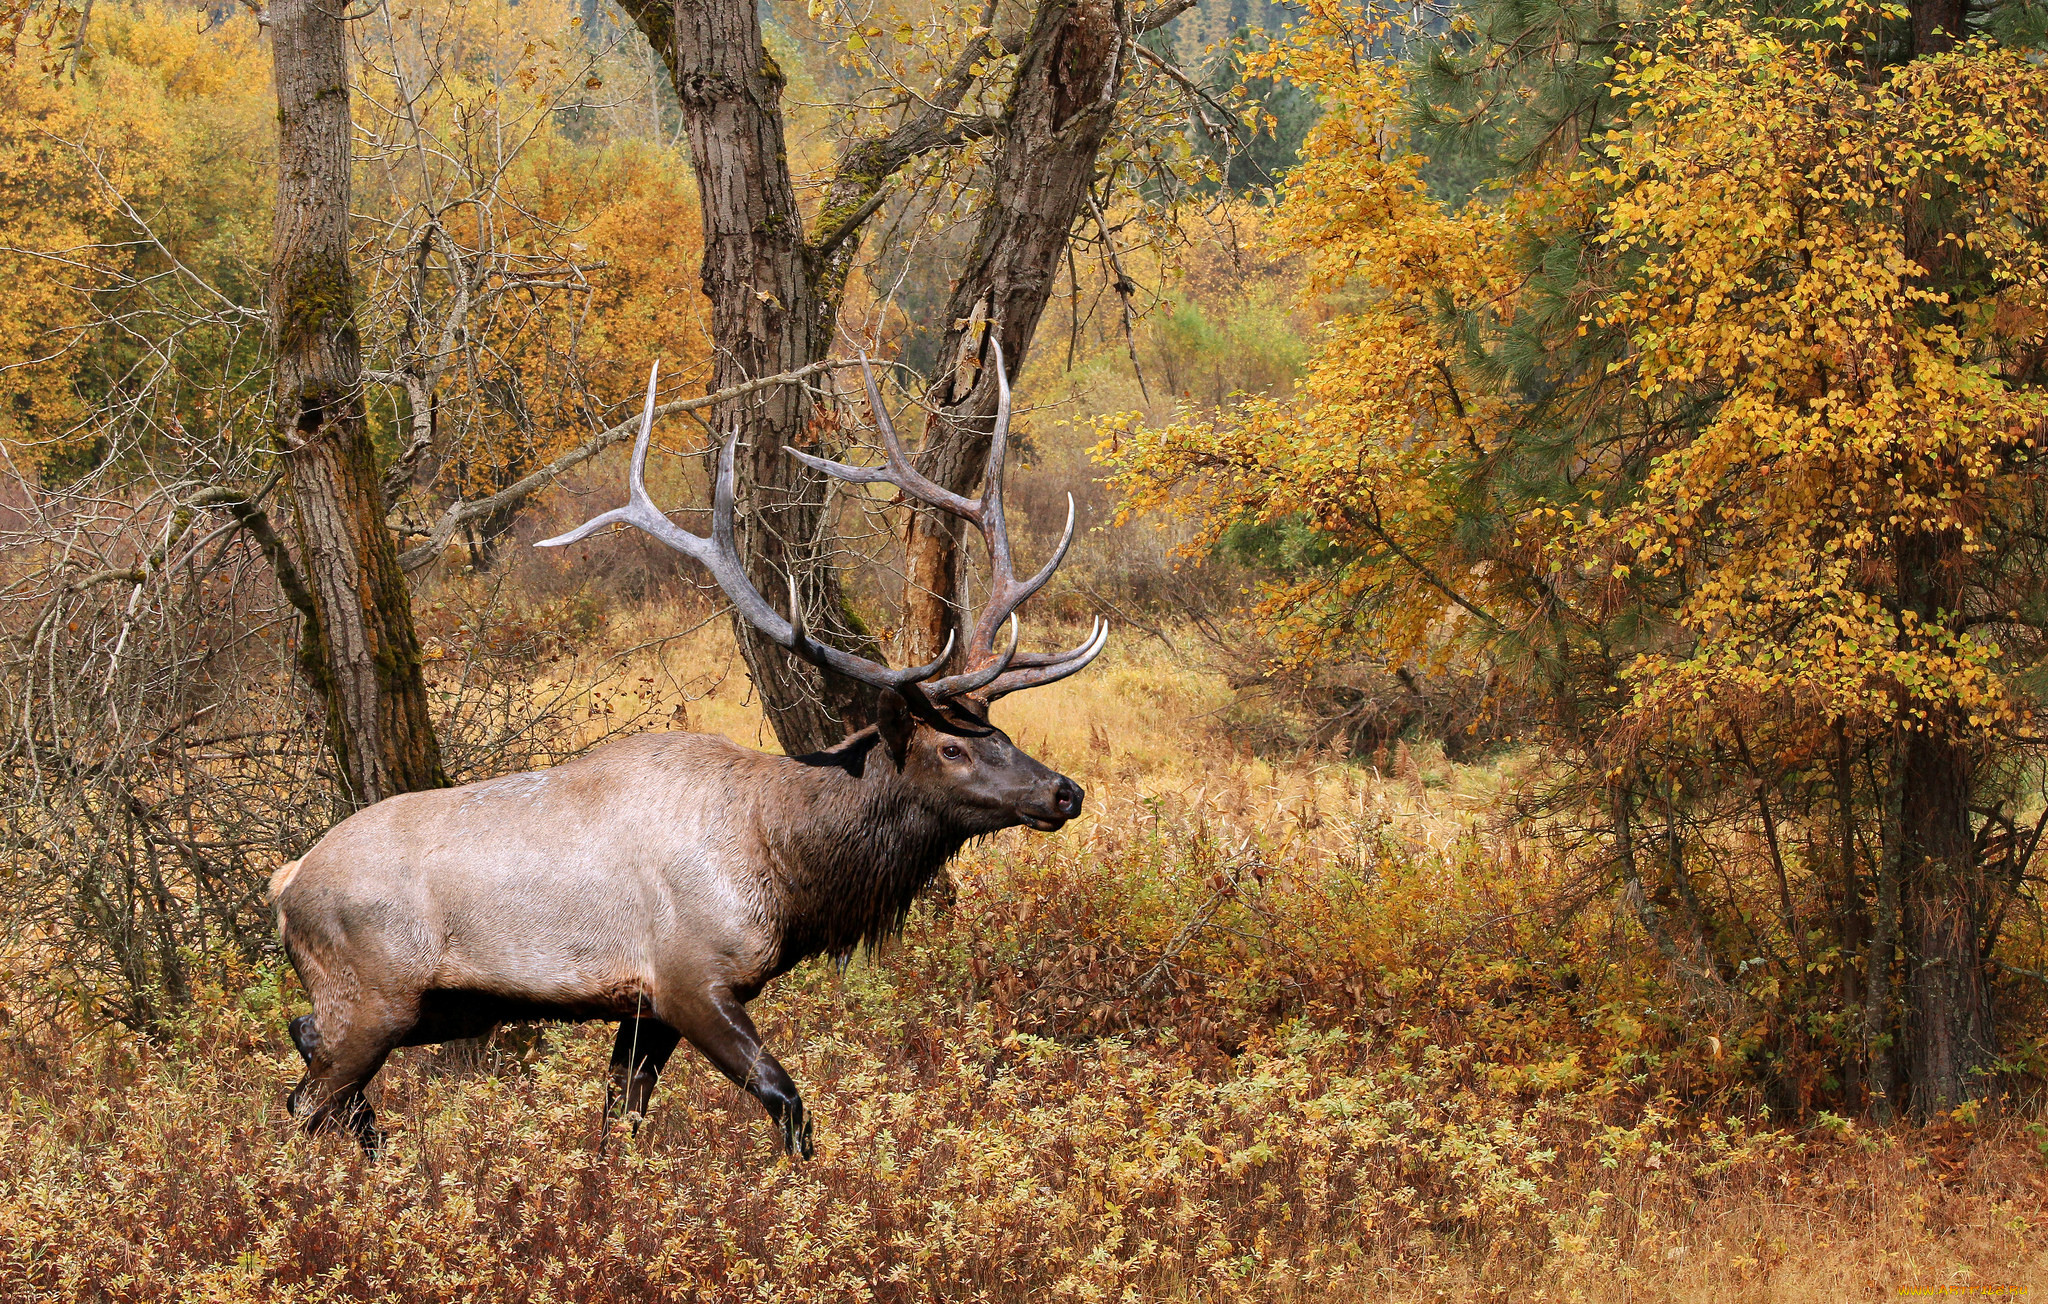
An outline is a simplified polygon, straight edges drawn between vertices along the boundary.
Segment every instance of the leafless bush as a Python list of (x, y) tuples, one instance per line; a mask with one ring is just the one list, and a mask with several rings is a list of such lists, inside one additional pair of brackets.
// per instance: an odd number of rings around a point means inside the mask
[(54, 964), (33, 993), (148, 1029), (157, 1027), (186, 999), (199, 969), (258, 955), (268, 943), (262, 885), (284, 848), (303, 847), (337, 809), (324, 777), (321, 724), (294, 692), (291, 639), (295, 615), (275, 584), (263, 540), (275, 545), (262, 502), (182, 485), (105, 485), (53, 494), (27, 492), (26, 521), (0, 549), (0, 704), (6, 731), (0, 750), (0, 851), (7, 930), (37, 943)]

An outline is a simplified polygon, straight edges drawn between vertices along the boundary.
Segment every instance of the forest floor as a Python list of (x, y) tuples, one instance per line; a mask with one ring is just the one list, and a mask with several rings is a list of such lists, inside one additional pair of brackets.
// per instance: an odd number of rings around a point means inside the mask
[[(921, 903), (900, 940), (843, 968), (813, 961), (777, 983), (753, 1009), (817, 1118), (817, 1157), (784, 1160), (759, 1109), (688, 1052), (678, 1054), (637, 1137), (599, 1121), (609, 1028), (505, 1029), (479, 1049), (400, 1052), (372, 1088), (394, 1142), (373, 1166), (340, 1139), (296, 1136), (279, 1106), (298, 1068), (282, 1025), (304, 1002), (287, 971), (252, 969), (204, 995), (175, 1036), (152, 1041), (15, 1024), (0, 1031), (0, 1300), (1413, 1300), (1764, 1301), (2048, 1297), (2048, 1127), (2012, 1112), (1883, 1129), (1778, 1102), (1713, 1019), (1668, 991), (1623, 920), (1586, 904), (1570, 873), (1507, 813), (1518, 762), (1452, 767), (1420, 749), (1387, 775), (1348, 761), (1273, 762), (1238, 749), (1217, 723), (1227, 693), (1156, 642), (1122, 642), (1088, 675), (1005, 701), (997, 718), (1023, 746), (1088, 786), (1088, 815), (1053, 837), (1013, 830), (971, 849), (954, 868), (954, 899)], [(703, 696), (728, 651), (713, 631), (640, 650), (585, 713), (590, 730), (623, 717), (763, 738), (736, 676)], [(655, 634), (611, 628), (590, 658)]]

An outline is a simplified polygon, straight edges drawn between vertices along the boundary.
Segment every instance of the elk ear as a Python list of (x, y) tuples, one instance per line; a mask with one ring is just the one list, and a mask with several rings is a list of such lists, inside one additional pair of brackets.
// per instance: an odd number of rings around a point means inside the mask
[(898, 769), (903, 767), (917, 720), (912, 708), (903, 695), (893, 689), (883, 689), (879, 695), (878, 728), (882, 742)]

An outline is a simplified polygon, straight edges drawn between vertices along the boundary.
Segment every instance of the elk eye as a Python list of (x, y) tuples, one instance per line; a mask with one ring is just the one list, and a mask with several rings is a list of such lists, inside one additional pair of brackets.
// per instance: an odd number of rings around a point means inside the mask
[(941, 748), (941, 756), (949, 760), (961, 760), (965, 754), (962, 748), (955, 744), (948, 743)]

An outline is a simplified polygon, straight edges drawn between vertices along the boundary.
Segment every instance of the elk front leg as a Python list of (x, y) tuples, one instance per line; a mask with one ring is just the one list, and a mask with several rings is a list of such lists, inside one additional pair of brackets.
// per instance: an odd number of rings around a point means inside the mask
[(723, 986), (708, 989), (680, 1022), (680, 1033), (732, 1081), (760, 1101), (780, 1130), (785, 1153), (810, 1158), (813, 1152), (810, 1121), (794, 1082), (775, 1058), (766, 1051), (741, 1001)]
[(621, 1020), (611, 1057), (605, 1110), (607, 1117), (620, 1100), (635, 1134), (648, 1109), (658, 1076), (682, 1037), (677, 1030), (656, 1018), (644, 1017)]

